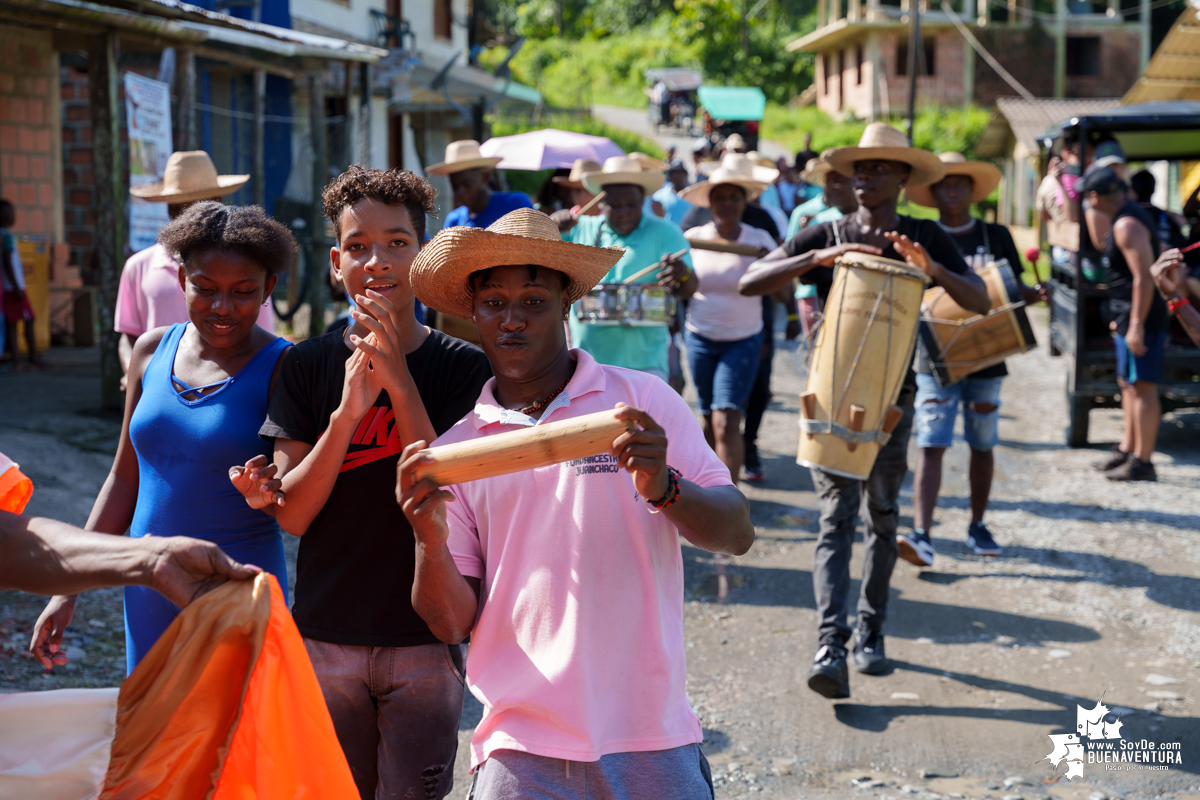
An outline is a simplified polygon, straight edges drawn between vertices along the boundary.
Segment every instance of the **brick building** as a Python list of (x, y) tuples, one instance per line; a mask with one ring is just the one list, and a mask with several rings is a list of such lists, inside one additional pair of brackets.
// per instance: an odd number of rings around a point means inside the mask
[[(1093, 13), (1090, 3), (1058, 0), (1061, 16), (1050, 18), (1034, 11), (1030, 0), (1010, 0), (1007, 8), (994, 10), (985, 1), (979, 14), (974, 0), (956, 0), (951, 6), (986, 49), (1034, 96), (1079, 98), (1120, 97), (1132, 85), (1148, 55), (1148, 4), (1144, 2), (1138, 22), (1126, 22), (1114, 0), (1104, 13)], [(894, 6), (877, 0), (818, 0), (818, 29), (788, 45), (788, 49), (816, 53), (816, 106), (831, 115), (874, 119), (904, 112), (909, 99), (910, 0)], [(960, 105), (970, 102), (991, 106), (999, 96), (1013, 95), (1013, 90), (973, 49), (943, 10), (933, 7), (926, 9), (923, 2), (920, 18), (923, 45), (917, 52), (916, 105)], [(1062, 75), (1057, 77), (1055, 65), (1060, 48)]]

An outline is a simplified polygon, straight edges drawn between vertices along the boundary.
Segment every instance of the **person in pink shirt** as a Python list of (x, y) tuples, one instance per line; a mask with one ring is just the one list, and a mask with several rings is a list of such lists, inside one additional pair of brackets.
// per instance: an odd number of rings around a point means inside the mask
[[(156, 244), (129, 257), (123, 269), (114, 314), (114, 329), (121, 334), (119, 353), (123, 371), (127, 373), (134, 344), (146, 331), (188, 321), (186, 301), (180, 280), (180, 266), (161, 244)], [(174, 220), (195, 203), (219, 198), (237, 191), (249, 180), (249, 175), (218, 175), (209, 155), (203, 151), (181, 151), (170, 154), (162, 181), (130, 188), (131, 195), (149, 202), (167, 202), (169, 219)], [(259, 313), (258, 325), (272, 334), (275, 329), (274, 313), (268, 298)], [(122, 391), (126, 387), (122, 377)]]
[(597, 363), (586, 351), (568, 348), (562, 323), (572, 303), (595, 285), (622, 254), (619, 249), (564, 243), (549, 217), (518, 209), (484, 230), (461, 228), (442, 230), (415, 261), (410, 275), (415, 294), (430, 308), (475, 320), (495, 376), (485, 384), (474, 410), (433, 444), (461, 442), (623, 406), (621, 415), (638, 423), (601, 455), (442, 489), (413, 477), (427, 443), (412, 443), (401, 457), (397, 497), (417, 537), (413, 606), (442, 641), (457, 642), (472, 636), (466, 669), (468, 687), (485, 708), (472, 740), (472, 799), (495, 800), (524, 797), (712, 799), (711, 773), (699, 746), (702, 729), (687, 700), (683, 613), (684, 575), (679, 535), (703, 550), (741, 555), (755, 540), (747, 500), (732, 484), (729, 472), (708, 446), (690, 408), (667, 384), (652, 375)]

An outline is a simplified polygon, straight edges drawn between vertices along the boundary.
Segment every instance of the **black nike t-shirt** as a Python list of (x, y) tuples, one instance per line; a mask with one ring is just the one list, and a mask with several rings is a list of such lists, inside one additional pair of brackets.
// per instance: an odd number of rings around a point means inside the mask
[[(400, 647), (435, 643), (439, 641), (410, 604), (415, 565), (415, 540), (411, 527), (395, 499), (396, 469), (404, 445), (398, 439), (390, 397), (384, 390), (356, 429), (331, 495), (300, 540), (293, 616), (301, 635), (319, 641), (352, 646)], [(285, 355), (260, 436), (271, 439), (287, 438), (315, 445), (341, 401), (346, 361), (352, 354), (339, 329), (296, 345)], [(419, 348), (407, 356), (407, 365), (436, 433), (440, 436), (473, 408), (492, 371), (484, 353), (477, 347), (433, 329)]]
[[(796, 256), (810, 251), (833, 247), (839, 242), (869, 244), (882, 247), (885, 242), (888, 246), (882, 251), (882, 257), (899, 261), (904, 260), (890, 242), (869, 240), (851, 215), (842, 219), (804, 228), (782, 246), (789, 256)], [(959, 274), (967, 274), (968, 268), (958, 249), (945, 232), (934, 221), (899, 215), (895, 231), (923, 245), (931, 257), (949, 271)], [(801, 282), (816, 285), (819, 296), (826, 300), (832, 284), (834, 271), (833, 267), (816, 267), (799, 278)], [(914, 360), (922, 366), (921, 372), (929, 373), (928, 356), (919, 345)], [(915, 385), (915, 375), (910, 367), (905, 380), (906, 384)]]

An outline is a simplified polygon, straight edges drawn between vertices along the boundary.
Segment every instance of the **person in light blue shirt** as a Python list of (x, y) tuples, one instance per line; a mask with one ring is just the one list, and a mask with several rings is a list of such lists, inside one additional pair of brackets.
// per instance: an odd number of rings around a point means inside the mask
[(651, 195), (652, 199), (658, 201), (664, 210), (664, 218), (678, 225), (682, 226), (684, 216), (693, 208), (692, 204), (681, 198), (678, 193), (688, 186), (688, 170), (681, 160), (672, 161), (666, 174), (667, 182), (658, 190)]
[(532, 208), (533, 204), (527, 195), (519, 192), (493, 192), (489, 186), (493, 168), (503, 159), (498, 157), (482, 158), (478, 142), (471, 140), (451, 142), (447, 148), (445, 161), (426, 168), (426, 174), (445, 176), (449, 178), (456, 207), (446, 215), (443, 227), (468, 226), (486, 228), (506, 214), (519, 208)]
[(822, 195), (799, 206), (794, 210), (789, 220), (786, 239), (790, 240), (804, 227), (837, 220), (857, 209), (857, 201), (854, 194), (852, 179), (833, 170), (828, 163), (820, 159), (812, 159), (802, 176), (806, 182), (823, 187)]
[[(572, 218), (570, 212), (560, 211), (552, 215), (566, 241), (591, 245), (624, 248), (625, 254), (600, 283), (620, 283), (659, 261), (664, 262), (661, 270), (653, 270), (637, 279), (636, 283), (663, 283), (681, 300), (690, 297), (697, 285), (689, 254), (674, 255), (691, 249), (679, 226), (643, 212), (644, 197), (662, 186), (662, 173), (642, 170), (635, 158), (623, 156), (607, 159), (602, 172), (587, 174), (583, 180), (586, 189), (594, 193), (605, 192), (600, 215)], [(647, 372), (668, 381), (669, 325), (599, 325), (580, 322), (573, 308), (570, 319), (571, 338), (574, 345), (590, 353), (599, 363)]]

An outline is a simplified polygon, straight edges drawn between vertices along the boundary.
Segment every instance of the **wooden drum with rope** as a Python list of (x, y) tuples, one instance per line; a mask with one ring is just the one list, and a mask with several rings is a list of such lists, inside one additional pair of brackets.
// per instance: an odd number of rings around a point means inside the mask
[(905, 263), (853, 251), (838, 258), (822, 321), (815, 331), (805, 390), (801, 395), (801, 429), (797, 458), (799, 464), (845, 477), (866, 480), (880, 451), (903, 414), (895, 404), (912, 359), (922, 298), (928, 280), (923, 272)]

